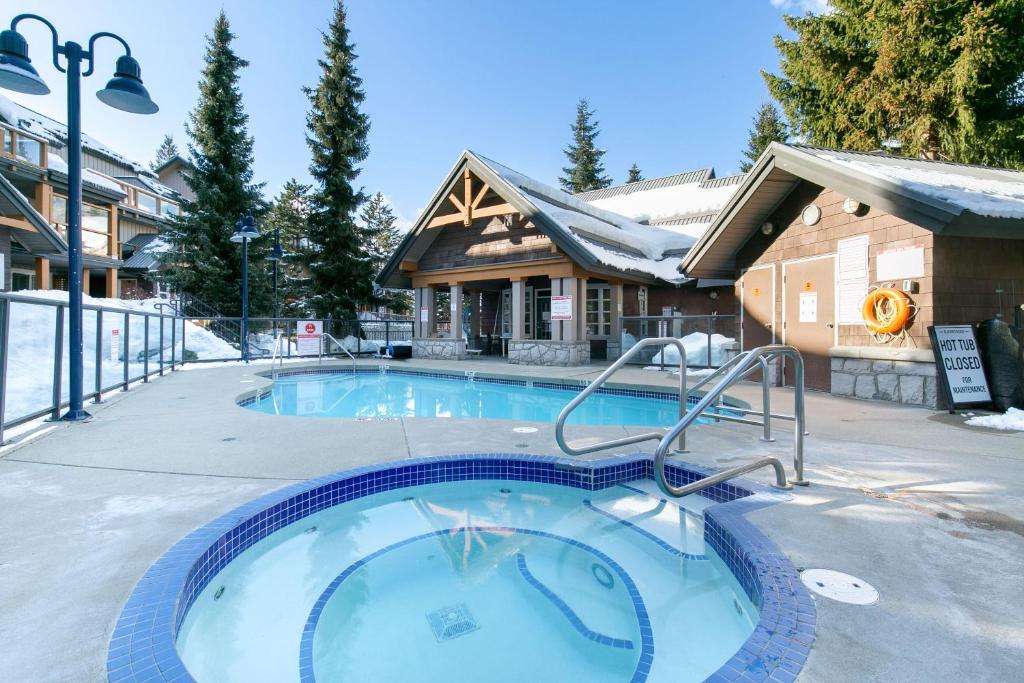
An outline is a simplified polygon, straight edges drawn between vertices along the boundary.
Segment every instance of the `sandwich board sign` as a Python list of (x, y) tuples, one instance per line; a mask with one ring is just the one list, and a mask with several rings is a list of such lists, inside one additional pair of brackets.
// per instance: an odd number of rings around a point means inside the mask
[(319, 355), (321, 347), (321, 336), (323, 329), (323, 322), (319, 320), (300, 320), (297, 324), (297, 333), (296, 348), (297, 354), (301, 356), (314, 355)]
[(969, 325), (936, 325), (928, 328), (936, 360), (940, 384), (945, 388), (950, 412), (961, 406), (990, 403), (991, 397), (973, 326)]

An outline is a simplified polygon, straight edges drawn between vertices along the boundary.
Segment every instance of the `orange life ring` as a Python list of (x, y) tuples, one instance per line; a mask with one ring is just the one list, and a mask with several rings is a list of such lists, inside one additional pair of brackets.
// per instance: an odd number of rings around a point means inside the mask
[[(882, 287), (868, 294), (862, 306), (862, 315), (865, 325), (869, 331), (878, 334), (895, 334), (899, 332), (906, 326), (911, 314), (911, 303), (909, 297), (902, 291), (889, 287)], [(884, 307), (886, 314), (884, 321), (880, 321), (876, 313), (879, 307)]]

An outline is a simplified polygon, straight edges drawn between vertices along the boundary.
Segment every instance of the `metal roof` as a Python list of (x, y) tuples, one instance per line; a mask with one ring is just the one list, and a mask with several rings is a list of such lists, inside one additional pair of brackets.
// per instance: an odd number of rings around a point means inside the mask
[(144, 249), (160, 236), (157, 234), (142, 234), (134, 237), (125, 243), (135, 248), (133, 254), (123, 262), (121, 268), (125, 270), (151, 270), (159, 261), (159, 252), (153, 251), (147, 251)]
[(671, 175), (649, 179), (575, 194), (574, 196), (584, 201), (590, 201), (655, 189), (685, 184), (701, 183), (714, 178), (714, 169), (709, 167)]
[(34, 207), (30, 201), (5, 177), (0, 173), (0, 215), (13, 216), (22, 216), (35, 230), (22, 230), (14, 228), (17, 232), (14, 238), (32, 254), (41, 254), (55, 251), (59, 253), (66, 253), (67, 245), (60, 235)]

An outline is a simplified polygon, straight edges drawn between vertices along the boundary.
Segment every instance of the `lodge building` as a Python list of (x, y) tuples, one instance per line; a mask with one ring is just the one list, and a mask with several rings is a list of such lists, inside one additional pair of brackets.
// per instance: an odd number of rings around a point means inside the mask
[[(169, 161), (153, 172), (85, 134), (82, 140), (83, 184), (82, 231), (83, 247), (83, 292), (92, 296), (138, 298), (155, 294), (159, 286), (155, 276), (161, 242), (157, 239), (161, 224), (179, 214), (181, 198), (190, 195), (181, 176), (188, 163), (178, 158)], [(67, 128), (60, 123), (0, 95), (0, 290), (67, 289)]]

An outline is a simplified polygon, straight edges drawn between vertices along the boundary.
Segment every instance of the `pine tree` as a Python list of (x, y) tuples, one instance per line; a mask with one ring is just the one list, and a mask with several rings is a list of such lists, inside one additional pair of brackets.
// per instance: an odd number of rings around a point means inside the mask
[(309, 218), (309, 237), (314, 246), (315, 256), (307, 261), (315, 291), (311, 304), (318, 315), (339, 318), (352, 317), (360, 305), (373, 302), (373, 262), (367, 253), (355, 220), (355, 213), (366, 198), (363, 189), (352, 186), (360, 171), (358, 164), (368, 155), (369, 118), (359, 110), (365, 96), (355, 66), (356, 56), (350, 43), (343, 2), (338, 1), (327, 33), (323, 35), (325, 55), (319, 62), (322, 72), (317, 87), (305, 89), (312, 106), (307, 118), (307, 142), (313, 155), (310, 170), (315, 183)]
[(293, 178), (287, 181), (269, 211), (265, 223), (269, 229), (279, 229), (284, 258), (279, 264), (279, 298), (281, 315), (293, 317), (305, 317), (311, 313), (309, 302), (312, 297), (312, 282), (305, 265), (314, 255), (308, 239), (309, 196), (310, 186), (300, 183)]
[(590, 120), (595, 113), (586, 100), (581, 98), (578, 103), (576, 121), (571, 127), (574, 141), (563, 151), (571, 165), (562, 168), (564, 176), (559, 178), (562, 189), (569, 193), (579, 193), (611, 186), (611, 179), (604, 175), (605, 171), (601, 159), (606, 151), (595, 147), (594, 141), (599, 134), (598, 122)]
[(749, 131), (747, 150), (742, 151), (744, 158), (740, 165), (742, 172), (748, 172), (766, 148), (773, 142), (784, 142), (787, 138), (787, 126), (776, 107), (770, 103), (764, 103), (759, 108), (754, 118), (753, 126)]
[[(380, 274), (384, 266), (397, 248), (403, 237), (397, 225), (397, 218), (382, 193), (377, 192), (364, 206), (360, 216), (363, 239), (373, 266), (374, 277)], [(406, 313), (412, 310), (412, 302), (408, 293), (402, 290), (384, 290), (378, 292), (378, 299), (394, 313)]]
[(156, 152), (154, 160), (150, 165), (151, 169), (155, 171), (158, 167), (167, 161), (180, 154), (173, 138), (170, 134), (166, 134)]
[[(183, 201), (183, 216), (164, 228), (163, 235), (174, 248), (164, 254), (167, 282), (177, 290), (197, 297), (224, 315), (241, 315), (241, 246), (230, 241), (239, 217), (250, 209), (258, 214), (261, 207), (260, 186), (253, 183), (253, 141), (247, 132), (247, 120), (238, 86), (239, 70), (249, 64), (232, 50), (231, 43), (234, 37), (225, 14), (221, 11), (208, 38), (204, 69), (199, 84), (199, 100), (186, 125), (193, 168), (185, 178), (195, 195), (194, 201)], [(249, 243), (249, 284), (250, 314), (257, 315), (270, 311), (271, 295), (265, 257), (270, 240), (258, 239)]]
[(781, 104), (795, 132), (816, 144), (860, 150), (873, 150), (895, 141), (909, 154), (967, 162), (1024, 167), (1024, 79), (1020, 65), (1024, 62), (1024, 5), (1020, 0), (933, 2), (922, 0), (834, 0), (829, 14), (784, 18), (796, 37), (791, 40), (776, 36), (775, 43), (781, 54), (781, 75), (763, 73), (771, 93)]
[(634, 164), (628, 169), (628, 177), (626, 182), (627, 184), (639, 182), (645, 179), (642, 177), (641, 170), (636, 163), (632, 163)]

